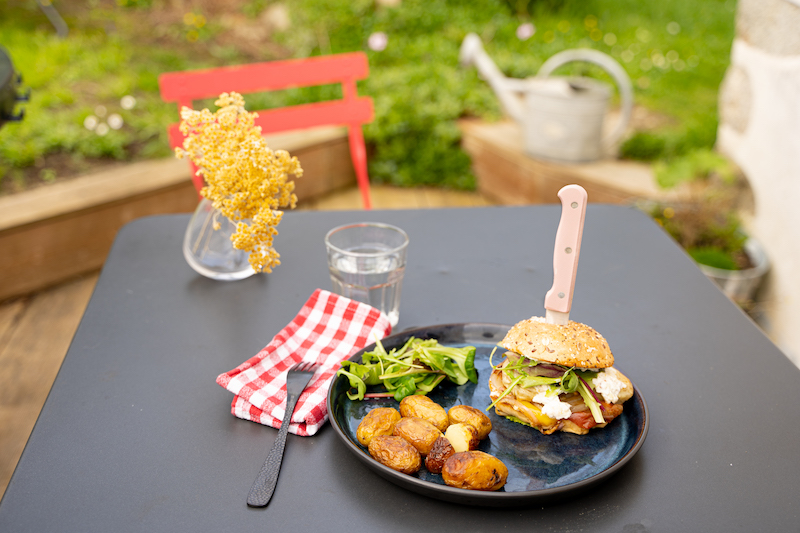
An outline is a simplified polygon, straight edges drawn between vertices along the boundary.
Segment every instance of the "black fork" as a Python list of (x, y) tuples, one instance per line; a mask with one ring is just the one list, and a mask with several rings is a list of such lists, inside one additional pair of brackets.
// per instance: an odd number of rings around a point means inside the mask
[(252, 507), (265, 507), (269, 502), (275, 490), (280, 470), (291, 419), (297, 400), (309, 382), (316, 369), (316, 363), (301, 363), (294, 365), (287, 373), (287, 402), (284, 417), (280, 427), (278, 435), (267, 458), (260, 471), (251, 489), (247, 499), (247, 504)]

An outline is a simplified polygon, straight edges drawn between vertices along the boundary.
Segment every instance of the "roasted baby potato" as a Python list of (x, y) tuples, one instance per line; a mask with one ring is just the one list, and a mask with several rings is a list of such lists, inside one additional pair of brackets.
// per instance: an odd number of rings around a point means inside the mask
[(425, 419), (414, 417), (405, 417), (400, 419), (394, 426), (393, 435), (402, 437), (419, 451), (422, 456), (428, 455), (434, 443), (443, 434), (436, 427)]
[(468, 424), (474, 427), (478, 432), (479, 441), (485, 439), (492, 430), (492, 425), (490, 419), (486, 414), (475, 408), (467, 405), (456, 405), (449, 409), (448, 414), (448, 420), (451, 425), (462, 423)]
[(457, 453), (446, 460), (442, 471), (443, 479), (448, 486), (473, 490), (490, 491), (498, 490), (505, 485), (508, 475), (508, 470), (502, 461), (489, 454), (476, 450)]
[(413, 417), (422, 418), (429, 421), (440, 431), (445, 431), (449, 424), (447, 413), (441, 406), (426, 396), (422, 395), (413, 395), (405, 397), (400, 403), (399, 408), (402, 417)]
[(360, 423), (357, 429), (356, 434), (358, 440), (362, 445), (368, 446), (374, 437), (380, 435), (391, 435), (394, 429), (395, 424), (401, 419), (401, 415), (396, 409), (387, 407), (383, 407), (370, 410)]
[(432, 473), (438, 474), (442, 472), (445, 461), (455, 453), (450, 441), (443, 437), (437, 438), (432, 447), (425, 460), (425, 467)]
[(389, 435), (378, 435), (373, 438), (370, 443), (368, 449), (371, 456), (382, 464), (397, 471), (407, 474), (411, 474), (419, 470), (421, 466), (421, 457), (418, 451), (402, 437)]
[(451, 444), (453, 448), (456, 452), (464, 452), (475, 449), (479, 445), (478, 431), (471, 425), (463, 423), (450, 425), (445, 432), (445, 436)]

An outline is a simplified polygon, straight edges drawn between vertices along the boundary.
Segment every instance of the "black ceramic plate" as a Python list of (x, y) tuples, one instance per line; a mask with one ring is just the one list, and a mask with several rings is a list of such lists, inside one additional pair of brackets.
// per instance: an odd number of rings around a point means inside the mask
[[(388, 468), (372, 459), (356, 437), (356, 427), (369, 410), (378, 407), (398, 407), (394, 399), (355, 401), (348, 400), (349, 381), (343, 376), (337, 376), (329, 389), (328, 404), (332, 426), (351, 452), (378, 474), (402, 487), (433, 498), (470, 505), (499, 506), (515, 506), (553, 500), (588, 488), (603, 480), (618, 470), (635, 455), (644, 441), (648, 430), (648, 412), (644, 399), (635, 387), (634, 396), (624, 404), (623, 414), (607, 426), (584, 435), (561, 433), (542, 435), (538, 431), (498, 416), (493, 409), (487, 413), (494, 427), (488, 438), (481, 442), (479, 449), (495, 456), (504, 462), (510, 472), (504, 488), (496, 492), (472, 491), (445, 486), (441, 476), (427, 471), (424, 466), (415, 475), (406, 475)], [(455, 346), (471, 345), (476, 347), (475, 365), (478, 372), (478, 383), (458, 386), (446, 381), (428, 395), (446, 409), (458, 403), (484, 409), (490, 404), (488, 382), (490, 372), (489, 355), (505, 335), (510, 327), (496, 324), (451, 324), (406, 330), (381, 341), (387, 350), (401, 346), (412, 336), (425, 339), (434, 338), (444, 345)], [(354, 355), (351, 360), (360, 361), (362, 352), (375, 349), (372, 344)], [(495, 363), (501, 360), (503, 352), (497, 351)]]

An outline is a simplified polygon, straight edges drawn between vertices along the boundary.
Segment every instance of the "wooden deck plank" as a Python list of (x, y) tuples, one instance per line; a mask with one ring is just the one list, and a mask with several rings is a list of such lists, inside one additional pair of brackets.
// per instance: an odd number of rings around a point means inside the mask
[(430, 207), (427, 203), (424, 193), (415, 189), (406, 189), (394, 187), (387, 187), (375, 187), (372, 193), (375, 208), (382, 209), (426, 208)]
[(4, 350), (0, 354), (0, 382), (6, 384), (0, 391), (0, 405), (16, 405), (31, 402), (43, 402), (79, 323), (92, 292), (97, 278), (95, 274), (38, 294), (31, 298), (9, 338)]
[(21, 304), (17, 302), (6, 303), (1, 307), (0, 316), (17, 315), (7, 334), (7, 341), (0, 351), (0, 453), (0, 495), (4, 491), (35, 422), (47, 396), (91, 296), (98, 277), (95, 273), (32, 296)]
[[(371, 187), (371, 193), (373, 209), (417, 209), (451, 207), (485, 206), (494, 205), (494, 202), (479, 193), (467, 191), (456, 191), (444, 189), (428, 188), (406, 188), (381, 185)], [(303, 210), (361, 210), (361, 199), (359, 190), (354, 187), (333, 192), (308, 202), (300, 202), (297, 208)]]
[(427, 204), (431, 207), (476, 207), (494, 205), (494, 203), (484, 196), (477, 193), (465, 191), (454, 191), (430, 188), (427, 188), (422, 190), (425, 195)]
[(8, 407), (0, 405), (0, 456), (0, 499), (3, 495), (26, 444), (28, 438), (38, 417), (41, 408), (33, 405)]
[(349, 188), (338, 191), (320, 197), (305, 201), (301, 199), (298, 203), (298, 210), (357, 210), (362, 208), (360, 191), (356, 188)]
[(0, 305), (0, 355), (4, 350), (17, 324), (20, 317), (27, 305), (27, 298), (19, 298)]

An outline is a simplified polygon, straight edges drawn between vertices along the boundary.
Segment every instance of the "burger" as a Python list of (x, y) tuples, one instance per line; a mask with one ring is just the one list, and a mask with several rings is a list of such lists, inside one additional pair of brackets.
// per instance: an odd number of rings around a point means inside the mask
[(604, 427), (623, 412), (623, 403), (633, 396), (633, 386), (629, 379), (613, 367), (614, 357), (605, 338), (590, 326), (569, 320), (565, 325), (549, 323), (542, 317), (532, 317), (513, 326), (500, 344), (506, 350), (502, 361), (496, 366), (492, 363), (493, 370), (489, 380), (490, 395), (497, 414), (534, 428), (547, 435), (559, 431), (586, 435), (590, 429)]

